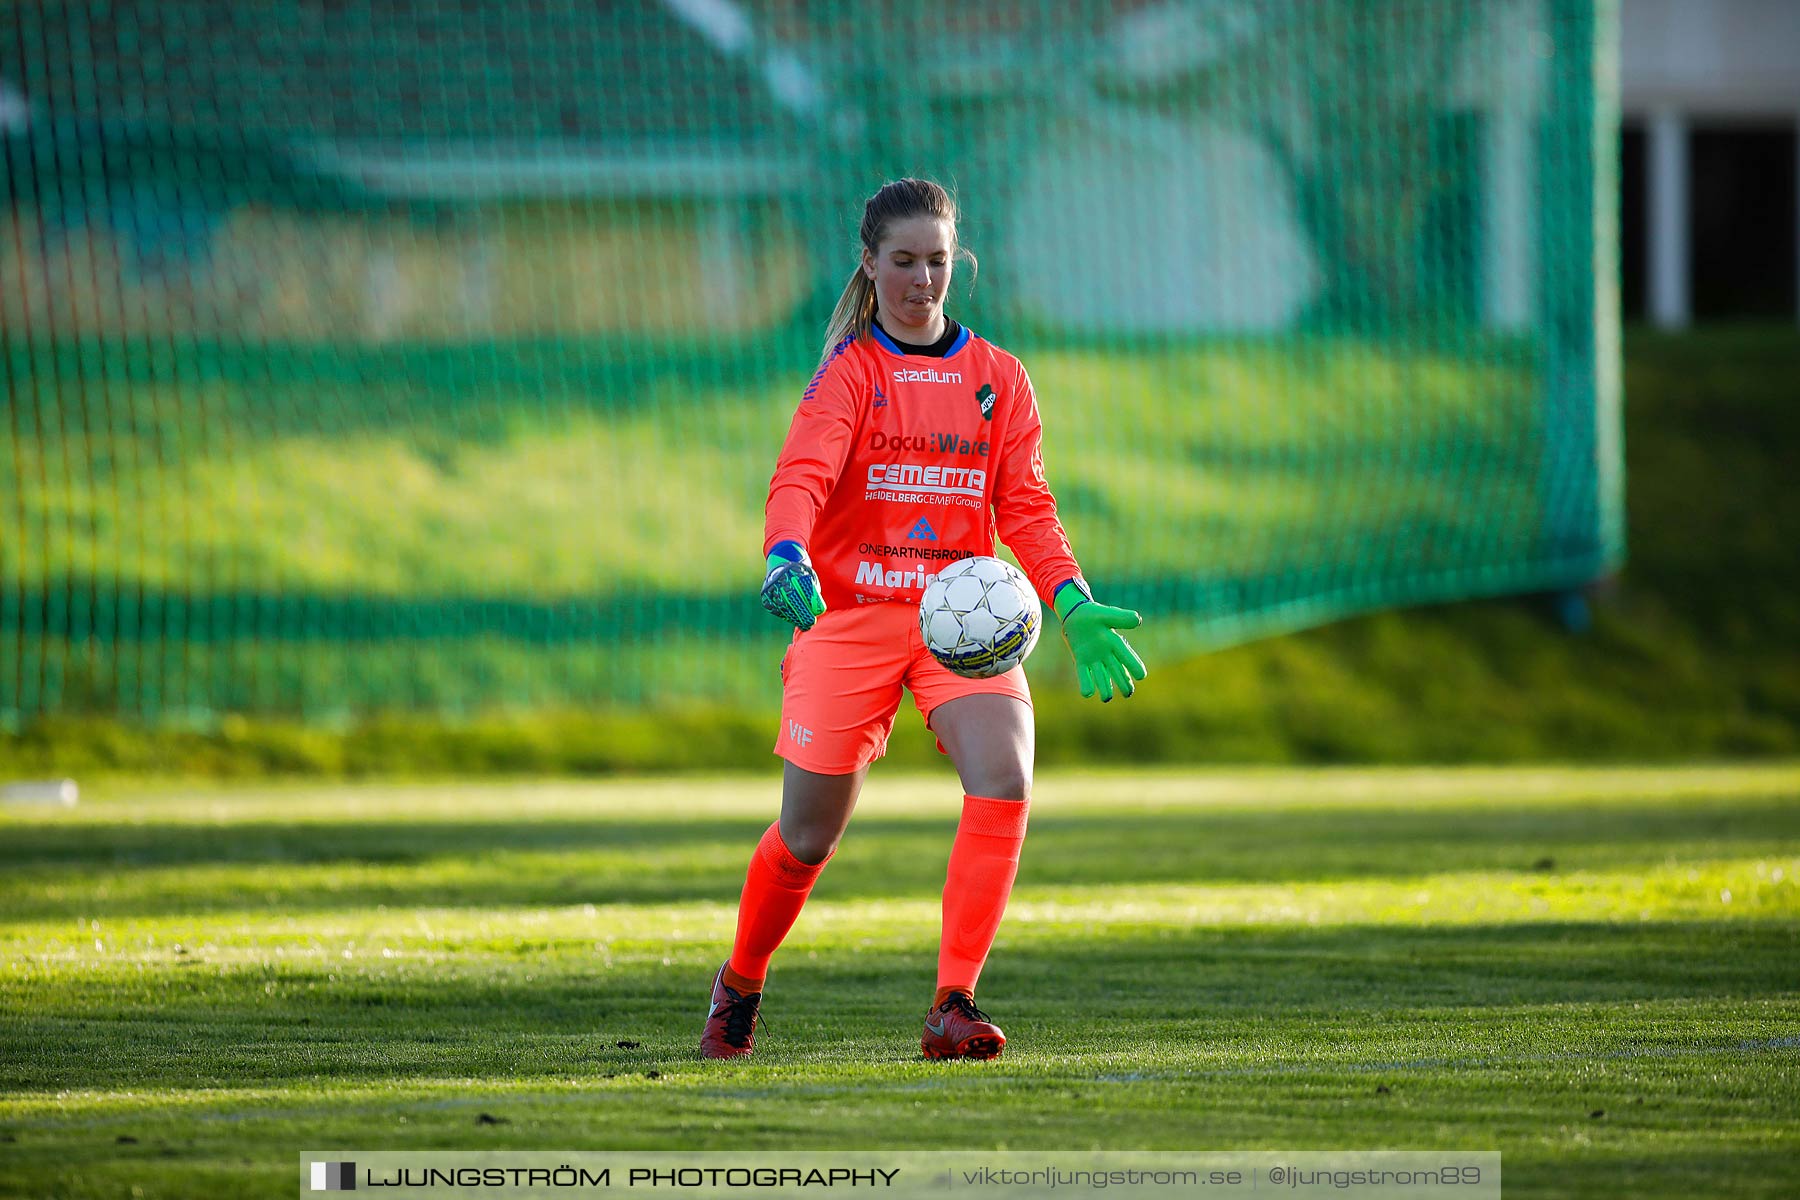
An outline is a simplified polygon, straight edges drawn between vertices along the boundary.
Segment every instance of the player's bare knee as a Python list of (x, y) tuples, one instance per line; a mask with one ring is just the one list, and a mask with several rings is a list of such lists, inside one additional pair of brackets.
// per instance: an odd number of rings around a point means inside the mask
[(815, 829), (801, 826), (791, 830), (784, 827), (782, 831), (782, 840), (796, 860), (808, 865), (816, 865), (825, 861), (835, 850), (841, 835), (840, 831), (833, 829)]
[(970, 794), (992, 799), (1025, 801), (1029, 799), (1031, 790), (1031, 772), (1021, 764), (1008, 767), (992, 768), (972, 773), (972, 778), (964, 783)]

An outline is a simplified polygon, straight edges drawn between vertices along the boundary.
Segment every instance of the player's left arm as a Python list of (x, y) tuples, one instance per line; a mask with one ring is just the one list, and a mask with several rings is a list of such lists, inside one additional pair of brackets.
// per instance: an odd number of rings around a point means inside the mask
[(1029, 379), (1021, 364), (1018, 370), (997, 457), (994, 502), (997, 528), (1001, 540), (1016, 554), (1041, 598), (1054, 608), (1077, 667), (1081, 695), (1110, 701), (1115, 694), (1130, 697), (1147, 672), (1141, 658), (1118, 631), (1141, 625), (1139, 613), (1096, 603), (1072, 552), (1044, 472), (1041, 451), (1042, 422)]

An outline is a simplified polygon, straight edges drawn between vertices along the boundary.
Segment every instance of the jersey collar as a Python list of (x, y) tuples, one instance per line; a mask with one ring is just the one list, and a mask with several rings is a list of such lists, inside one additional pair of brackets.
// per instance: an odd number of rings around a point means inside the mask
[[(871, 324), (870, 331), (872, 338), (888, 352), (899, 357), (908, 357), (907, 353), (878, 326)], [(971, 335), (967, 325), (962, 325), (955, 340), (940, 361), (950, 359), (962, 351), (969, 342)]]

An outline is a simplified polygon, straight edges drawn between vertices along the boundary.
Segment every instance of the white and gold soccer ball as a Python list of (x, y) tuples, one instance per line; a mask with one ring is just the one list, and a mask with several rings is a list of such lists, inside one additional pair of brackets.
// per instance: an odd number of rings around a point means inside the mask
[(953, 563), (929, 582), (921, 599), (919, 617), (924, 644), (938, 661), (955, 674), (971, 678), (987, 678), (1001, 674), (1023, 662), (1035, 646), (1043, 623), (1040, 602), (1027, 577), (1013, 565), (993, 557), (973, 557)]

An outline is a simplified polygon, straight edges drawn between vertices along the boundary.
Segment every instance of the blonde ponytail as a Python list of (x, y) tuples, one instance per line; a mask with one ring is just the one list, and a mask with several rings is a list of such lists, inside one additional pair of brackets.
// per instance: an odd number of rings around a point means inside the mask
[(821, 362), (829, 358), (834, 348), (846, 338), (860, 339), (869, 335), (876, 307), (873, 283), (859, 265), (848, 280), (828, 322)]

